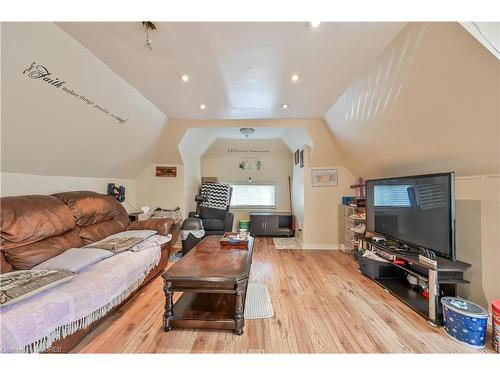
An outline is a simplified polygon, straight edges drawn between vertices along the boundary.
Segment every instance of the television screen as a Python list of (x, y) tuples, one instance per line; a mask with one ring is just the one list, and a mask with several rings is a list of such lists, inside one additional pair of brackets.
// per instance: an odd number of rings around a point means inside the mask
[(438, 255), (451, 259), (455, 258), (454, 243), (454, 173), (439, 174), (370, 180), (366, 181), (367, 201), (367, 230), (399, 240), (407, 244), (432, 250)]

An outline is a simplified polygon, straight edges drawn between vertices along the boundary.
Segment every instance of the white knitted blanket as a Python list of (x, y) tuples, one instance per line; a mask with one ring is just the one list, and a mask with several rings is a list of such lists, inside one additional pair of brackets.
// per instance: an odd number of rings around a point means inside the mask
[(26, 300), (0, 309), (0, 353), (25, 352), (40, 352), (49, 348), (53, 342), (86, 327), (103, 316), (115, 306), (123, 301), (140, 286), (149, 272), (159, 263), (161, 255), (160, 246), (155, 246), (136, 252), (127, 251), (104, 260), (79, 274), (68, 282), (36, 295)]

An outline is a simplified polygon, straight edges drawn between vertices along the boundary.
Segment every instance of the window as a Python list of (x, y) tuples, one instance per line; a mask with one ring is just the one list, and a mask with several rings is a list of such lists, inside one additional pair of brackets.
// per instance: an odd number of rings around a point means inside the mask
[(276, 186), (273, 184), (230, 184), (233, 189), (230, 208), (275, 208), (276, 204)]

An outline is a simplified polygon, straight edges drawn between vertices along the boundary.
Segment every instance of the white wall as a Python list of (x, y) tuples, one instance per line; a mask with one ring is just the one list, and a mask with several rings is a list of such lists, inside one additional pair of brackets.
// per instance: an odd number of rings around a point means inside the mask
[[(2, 163), (1, 170), (5, 172), (52, 176), (67, 176), (135, 179), (147, 165), (153, 161), (159, 145), (158, 141), (161, 131), (166, 127), (167, 117), (145, 97), (55, 24), (48, 22), (2, 23), (1, 44), (2, 109), (1, 118), (2, 133), (1, 146)], [(43, 78), (30, 78), (30, 74), (36, 72), (37, 66), (43, 66), (51, 74)], [(43, 80), (47, 78), (65, 82), (60, 86), (55, 86)], [(109, 114), (115, 114), (127, 120), (123, 125)], [(33, 70), (22, 74), (34, 62)], [(71, 89), (77, 96), (68, 93), (63, 89)], [(99, 109), (95, 105), (107, 110), (108, 114)]]
[[(307, 249), (322, 249), (331, 250), (340, 248), (338, 228), (338, 207), (342, 200), (342, 196), (355, 196), (357, 191), (349, 187), (355, 180), (354, 175), (346, 168), (340, 164), (326, 163), (318, 163), (312, 164), (311, 159), (311, 155), (312, 151), (309, 147), (305, 147), (304, 151), (305, 157), (304, 178), (304, 224), (302, 230), (302, 235), (303, 247)], [(338, 173), (338, 186), (324, 187), (312, 187), (312, 170), (316, 168), (337, 169)]]
[(106, 194), (107, 190), (107, 184), (113, 182), (118, 186), (123, 185), (126, 189), (126, 202), (122, 203), (129, 212), (135, 211), (136, 201), (136, 180), (126, 179), (112, 179), (96, 177), (53, 176), (36, 175), (16, 173), (2, 172), (0, 176), (1, 196), (25, 195), (34, 194), (50, 194), (67, 191), (73, 191), (88, 190)]
[[(275, 183), (277, 188), (276, 203), (276, 211), (290, 212), (288, 185), (288, 178), (292, 176), (293, 154), (282, 140), (250, 139), (246, 140), (240, 139), (217, 139), (208, 149), (201, 158), (201, 172), (203, 177), (218, 177), (219, 182), (228, 183), (247, 183), (250, 176), (253, 183)], [(262, 168), (258, 171), (244, 171), (239, 168), (239, 162), (244, 160), (258, 160), (262, 162)], [(248, 218), (249, 210), (240, 210), (231, 210), (235, 215), (234, 225), (236, 226), (239, 219)], [(228, 152), (229, 148), (239, 152)]]
[(367, 71), (354, 82), (324, 115), (348, 169), (365, 177), (391, 176), (453, 171), (462, 176), (490, 174), (498, 173), (500, 141), (499, 110), (500, 62), (458, 23), (438, 22), (434, 23), (410, 23), (371, 65)]
[(303, 233), (304, 213), (305, 185), (304, 167), (300, 168), (300, 161), (298, 165), (294, 163), (293, 167), (292, 186), (292, 196), (293, 212), (295, 216), (295, 237), (298, 239), (299, 243), (304, 243)]
[(458, 259), (472, 264), (471, 268), (466, 272), (466, 278), (471, 281), (471, 285), (464, 285), (459, 288), (460, 295), (490, 309), (492, 299), (500, 299), (500, 175), (495, 176), (473, 177), (457, 177), (456, 182), (456, 233), (457, 245), (456, 250)]
[[(153, 210), (159, 207), (166, 209), (173, 209), (177, 207), (183, 208), (184, 170), (184, 165), (149, 164), (136, 180), (137, 188), (137, 208), (148, 206)], [(177, 177), (156, 177), (156, 166), (164, 166), (177, 167)]]

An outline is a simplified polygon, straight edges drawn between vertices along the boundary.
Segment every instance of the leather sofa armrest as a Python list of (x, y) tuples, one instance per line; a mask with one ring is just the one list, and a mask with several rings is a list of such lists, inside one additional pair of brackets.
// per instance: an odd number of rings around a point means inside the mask
[(126, 230), (155, 230), (161, 235), (165, 236), (172, 232), (173, 227), (174, 223), (175, 223), (173, 219), (169, 218), (163, 218), (159, 219), (151, 219), (140, 221), (136, 221), (132, 222), (127, 226)]

